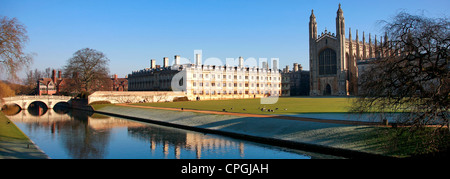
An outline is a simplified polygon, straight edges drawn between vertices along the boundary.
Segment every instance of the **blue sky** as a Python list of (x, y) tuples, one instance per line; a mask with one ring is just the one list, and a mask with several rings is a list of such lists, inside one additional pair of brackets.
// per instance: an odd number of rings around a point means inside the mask
[(225, 63), (225, 58), (236, 58), (240, 56), (246, 58), (280, 58), (279, 67), (300, 63), (305, 69), (309, 69), (308, 24), (312, 8), (317, 19), (319, 33), (326, 29), (335, 33), (335, 21), (338, 4), (342, 3), (347, 30), (352, 27), (352, 36), (358, 28), (361, 37), (362, 31), (383, 36), (378, 20), (387, 20), (401, 10), (415, 14), (423, 14), (430, 17), (448, 17), (449, 0), (379, 0), (375, 1), (329, 0), (316, 1), (282, 0), (163, 0), (155, 1), (141, 0), (0, 0), (0, 16), (15, 17), (27, 27), (30, 40), (26, 47), (26, 51), (36, 53), (31, 69), (62, 68), (77, 50), (88, 47), (105, 53), (110, 60), (110, 73), (123, 77), (133, 71), (149, 67), (150, 59), (156, 59), (157, 64), (162, 64), (162, 57), (169, 57), (172, 63), (174, 55), (180, 55), (185, 58), (194, 59), (194, 50), (201, 49), (203, 53), (203, 59), (214, 57), (221, 59)]

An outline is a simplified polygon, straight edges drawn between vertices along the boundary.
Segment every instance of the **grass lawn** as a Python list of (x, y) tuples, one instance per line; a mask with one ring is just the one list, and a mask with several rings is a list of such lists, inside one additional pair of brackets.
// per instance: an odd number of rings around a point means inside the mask
[(24, 135), (21, 130), (17, 128), (14, 123), (13, 123), (5, 116), (3, 112), (0, 111), (0, 139), (4, 141), (15, 140), (28, 140), (27, 136)]
[[(246, 113), (255, 114), (288, 114), (309, 113), (348, 112), (350, 106), (353, 98), (322, 98), (300, 97), (282, 97), (274, 104), (261, 104), (261, 99), (237, 99), (227, 100), (195, 101), (172, 102), (164, 103), (142, 103), (132, 104), (135, 105), (162, 107), (179, 108), (204, 110), (217, 111), (221, 111), (224, 109), (228, 112)], [(267, 109), (275, 110), (273, 112), (267, 112)], [(261, 111), (261, 108), (265, 108), (266, 111)]]

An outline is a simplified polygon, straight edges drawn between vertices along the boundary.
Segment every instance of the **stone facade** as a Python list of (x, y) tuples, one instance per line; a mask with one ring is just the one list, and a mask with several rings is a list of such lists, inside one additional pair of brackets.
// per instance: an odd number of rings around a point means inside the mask
[(100, 102), (107, 101), (113, 104), (120, 103), (139, 103), (160, 102), (172, 102), (178, 99), (185, 97), (185, 93), (180, 92), (166, 91), (109, 91), (97, 91), (88, 96), (88, 104), (95, 102), (102, 101)]
[(310, 88), (310, 75), (309, 71), (304, 71), (301, 65), (302, 64), (295, 63), (293, 64), (293, 68), (291, 71), (287, 65), (282, 71), (282, 96), (309, 96)]
[(234, 66), (202, 65), (200, 55), (196, 54), (196, 64), (179, 64), (179, 55), (175, 56), (175, 60), (174, 65), (168, 66), (168, 60), (164, 57), (164, 66), (158, 68), (152, 60), (150, 68), (134, 72), (128, 75), (129, 91), (180, 91), (185, 93), (190, 100), (202, 100), (248, 98), (256, 98), (281, 95), (281, 74), (274, 64), (274, 69), (269, 69), (266, 62), (263, 68), (255, 67), (245, 67), (243, 63), (244, 61), (242, 57), (239, 58), (239, 66)]
[[(373, 45), (371, 37), (369, 33), (369, 41), (366, 43), (365, 34), (363, 31), (362, 41), (359, 41), (358, 30), (356, 30), (356, 40), (352, 39), (351, 29), (350, 28), (348, 38), (346, 38), (345, 27), (345, 21), (341, 5), (339, 4), (336, 20), (336, 34), (326, 31), (318, 35), (316, 18), (313, 11), (311, 13), (309, 27), (310, 81), (310, 96), (341, 96), (356, 95), (358, 92), (358, 61), (382, 57), (384, 52), (378, 48), (376, 37)], [(385, 42), (387, 42), (387, 36), (385, 36)], [(382, 37), (381, 39), (380, 46), (382, 43)]]

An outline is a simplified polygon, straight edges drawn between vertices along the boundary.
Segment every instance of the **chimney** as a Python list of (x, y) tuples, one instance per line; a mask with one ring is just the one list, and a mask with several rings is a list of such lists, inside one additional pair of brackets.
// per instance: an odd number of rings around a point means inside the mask
[(240, 68), (244, 67), (244, 61), (243, 57), (239, 57), (239, 67), (242, 67)]
[(202, 50), (194, 50), (195, 58), (195, 65), (199, 65), (198, 66), (202, 65)]
[(202, 66), (202, 56), (201, 58), (202, 55), (198, 53), (196, 54), (195, 55), (195, 64), (200, 66), (201, 64)]
[(152, 59), (151, 59), (150, 63), (150, 67), (151, 69), (155, 69), (156, 67), (156, 60)]
[(263, 61), (262, 63), (262, 67), (263, 69), (267, 69), (268, 65), (267, 66), (267, 62)]
[(180, 56), (179, 55), (175, 55), (174, 59), (175, 57), (174, 65), (179, 65), (180, 63)]
[(53, 70), (52, 73), (52, 79), (55, 84), (56, 82), (56, 70)]
[(297, 72), (298, 70), (298, 63), (295, 63), (293, 64), (294, 68), (294, 72)]
[(58, 71), (58, 77), (60, 81), (62, 78), (62, 72), (60, 71)]
[(114, 74), (114, 80), (117, 80), (118, 79), (118, 75), (116, 74)]
[(163, 60), (163, 67), (168, 67), (169, 65), (169, 58), (168, 57), (164, 57)]
[(278, 71), (278, 60), (276, 59), (272, 59), (272, 68), (274, 71)]
[(303, 68), (301, 64), (298, 64), (298, 68), (300, 72), (301, 72)]
[(288, 73), (289, 73), (289, 65), (286, 65), (285, 72)]

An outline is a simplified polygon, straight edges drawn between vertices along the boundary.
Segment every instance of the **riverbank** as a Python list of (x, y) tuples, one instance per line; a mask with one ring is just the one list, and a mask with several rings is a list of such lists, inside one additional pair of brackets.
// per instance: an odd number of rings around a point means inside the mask
[(48, 159), (49, 157), (41, 150), (12, 122), (0, 111), (0, 159)]
[(96, 112), (141, 121), (202, 132), (218, 134), (248, 140), (302, 150), (306, 150), (351, 158), (388, 158), (380, 148), (379, 141), (374, 140), (377, 128), (363, 125), (353, 125), (337, 123), (314, 122), (310, 121), (278, 119), (273, 117), (257, 116), (226, 115), (224, 114), (202, 113), (191, 111), (155, 109), (150, 107), (141, 107), (126, 105), (105, 105), (100, 108), (96, 107)]

